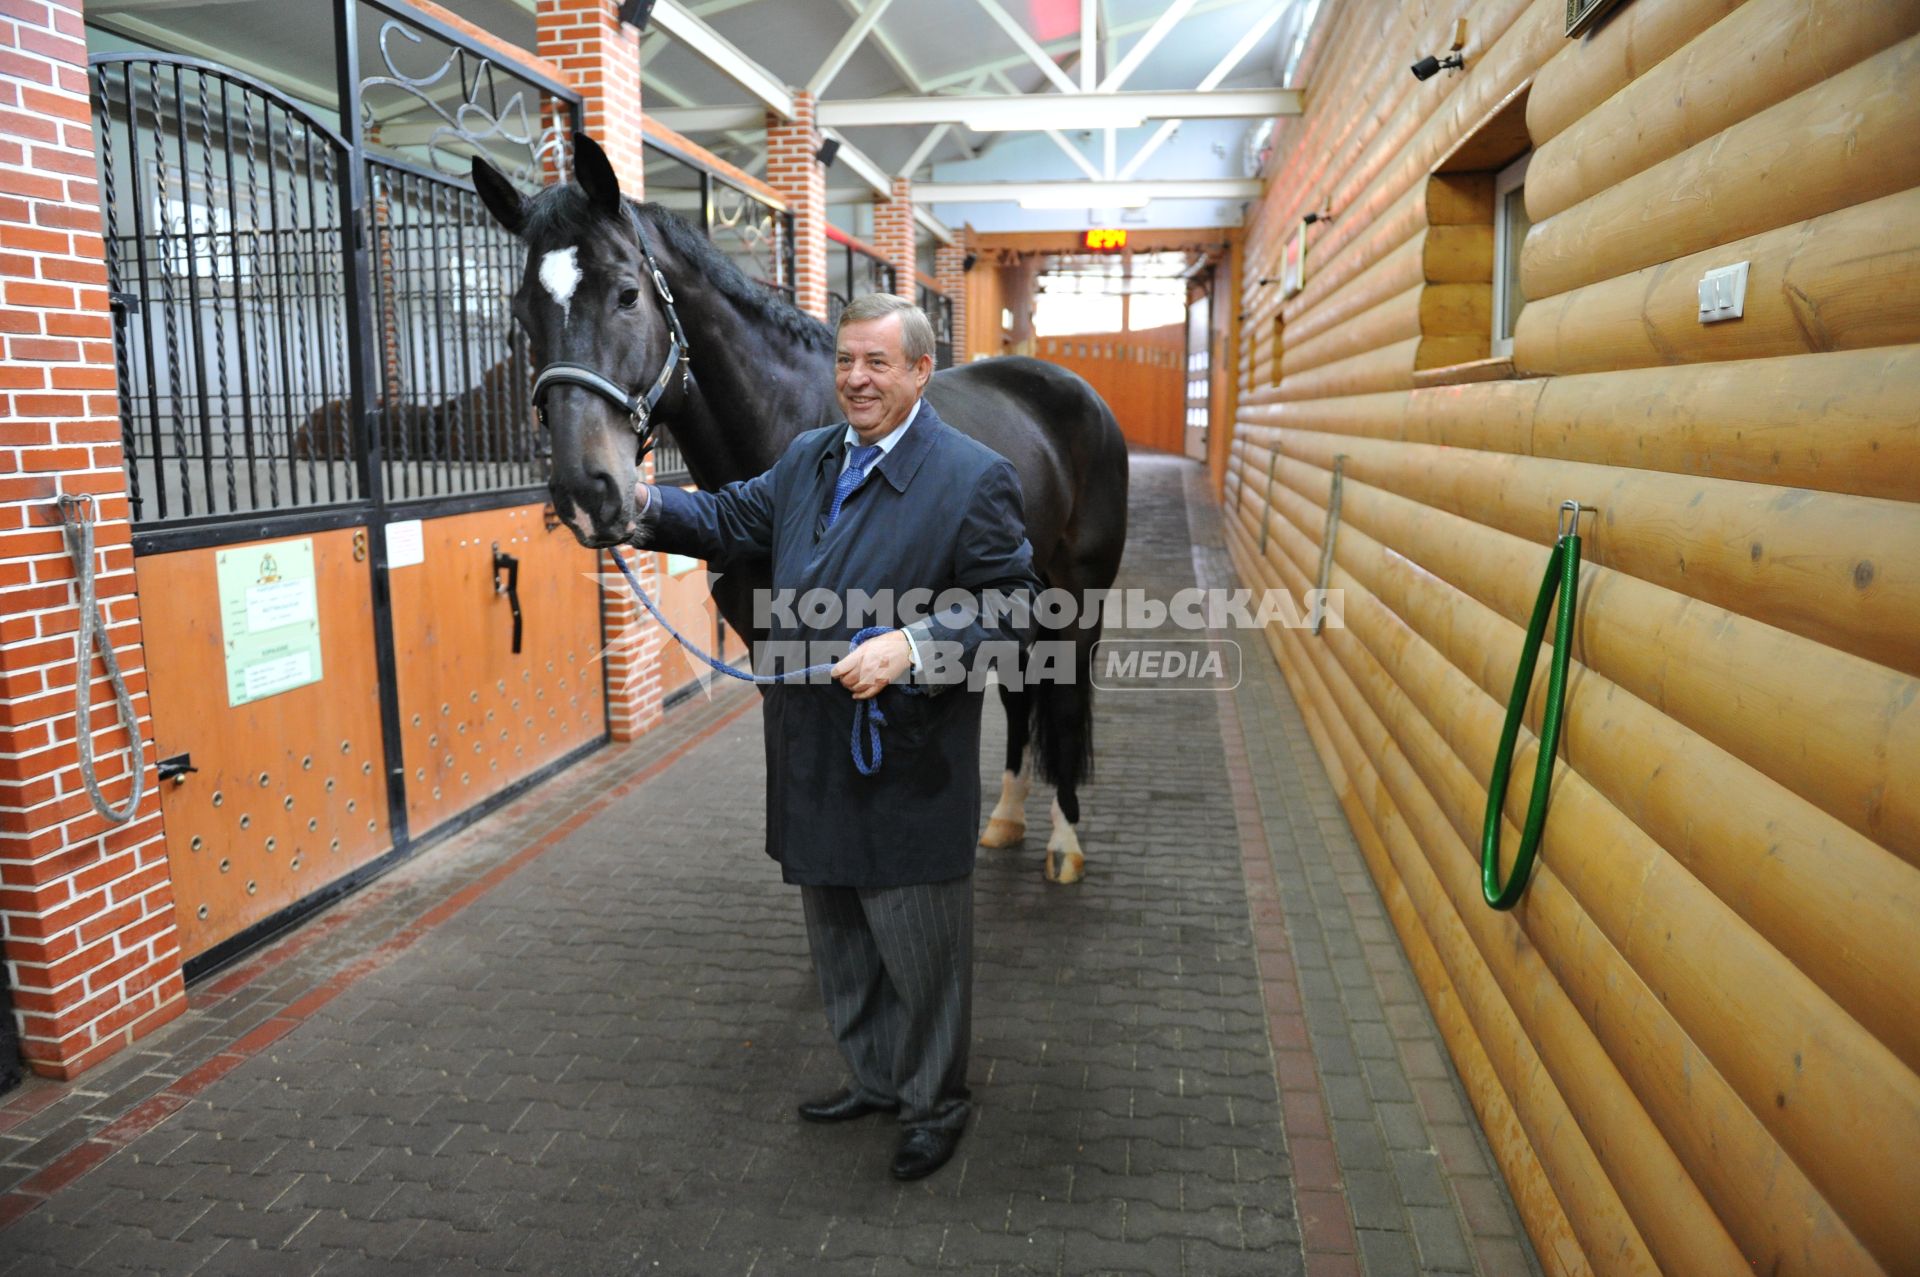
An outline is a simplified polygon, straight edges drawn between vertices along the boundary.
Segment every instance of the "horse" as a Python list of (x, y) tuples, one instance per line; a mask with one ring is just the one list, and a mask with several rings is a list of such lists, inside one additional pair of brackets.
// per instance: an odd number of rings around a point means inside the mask
[[(528, 198), (482, 159), (472, 161), (474, 186), (495, 220), (527, 245), (526, 263), (512, 306), (541, 367), (566, 382), (536, 393), (551, 437), (550, 491), (556, 510), (585, 547), (610, 548), (634, 536), (642, 428), (668, 427), (696, 484), (709, 491), (768, 470), (801, 432), (842, 420), (836, 399), (834, 333), (772, 290), (751, 281), (695, 227), (659, 205), (626, 199), (604, 151), (585, 134), (574, 135), (574, 181), (551, 184)], [(1079, 794), (1093, 767), (1092, 652), (1102, 626), (1090, 600), (1113, 585), (1125, 544), (1128, 476), (1127, 448), (1112, 411), (1080, 376), (1041, 360), (1015, 356), (981, 361), (935, 373), (925, 393), (944, 421), (1005, 456), (1018, 470), (1035, 570), (1048, 587), (1070, 591), (1082, 607), (1050, 628), (1043, 614), (1036, 638), (1070, 640), (1075, 657), (1071, 680), (1021, 679), (1021, 688), (999, 687), (1008, 726), (1001, 794), (979, 843), (988, 848), (1012, 847), (1025, 837), (1024, 805), (1034, 772), (1056, 788), (1043, 874), (1052, 883), (1077, 883), (1084, 873)], [(725, 573), (714, 585), (715, 603), (736, 632), (754, 635), (752, 599), (771, 579), (763, 570)]]

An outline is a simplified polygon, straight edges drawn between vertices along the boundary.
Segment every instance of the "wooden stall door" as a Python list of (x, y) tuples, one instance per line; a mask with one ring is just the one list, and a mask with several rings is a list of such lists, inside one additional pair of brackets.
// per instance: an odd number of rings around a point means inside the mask
[[(389, 570), (410, 835), (417, 839), (540, 768), (598, 739), (605, 732), (606, 710), (601, 661), (600, 598), (594, 558), (563, 526), (548, 530), (539, 503), (429, 519), (422, 524), (422, 561)], [(519, 559), (518, 589), (522, 615), (522, 651), (512, 651), (513, 627), (509, 596), (496, 590), (494, 547)]]
[[(344, 528), (300, 537), (157, 554), (136, 559), (157, 756), (190, 755), (195, 771), (162, 783), (160, 794), (183, 956), (188, 961), (377, 858), (391, 847), (365, 529)], [(311, 543), (320, 634), (320, 680), (235, 706), (231, 705), (216, 563), (220, 554), (267, 554), (301, 542)]]

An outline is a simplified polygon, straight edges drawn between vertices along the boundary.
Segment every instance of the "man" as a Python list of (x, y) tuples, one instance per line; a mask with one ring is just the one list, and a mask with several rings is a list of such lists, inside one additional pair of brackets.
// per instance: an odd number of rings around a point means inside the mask
[[(799, 1108), (803, 1119), (831, 1123), (894, 1110), (903, 1126), (891, 1173), (904, 1181), (932, 1174), (953, 1156), (970, 1111), (966, 1079), (971, 1009), (972, 873), (979, 809), (980, 690), (929, 678), (944, 656), (970, 660), (984, 641), (1015, 648), (1025, 637), (1011, 612), (989, 606), (995, 598), (1037, 593), (1018, 482), (1010, 462), (943, 423), (922, 394), (932, 374), (933, 329), (920, 309), (892, 295), (868, 295), (848, 305), (836, 331), (836, 388), (847, 422), (801, 434), (767, 473), (712, 494), (643, 485), (638, 543), (706, 559), (720, 567), (769, 558), (775, 599), (824, 590), (845, 604), (856, 590), (880, 598), (959, 589), (975, 599), (871, 638), (834, 664), (831, 683), (774, 685), (763, 703), (768, 780), (767, 850), (801, 889), (809, 943), (830, 1027), (851, 1075), (845, 1090)], [(866, 622), (843, 614), (831, 625), (808, 626), (803, 608), (773, 612), (772, 641), (845, 642)], [(861, 775), (848, 749), (861, 700), (884, 711), (879, 768)], [(911, 695), (895, 685), (911, 674), (919, 684)]]

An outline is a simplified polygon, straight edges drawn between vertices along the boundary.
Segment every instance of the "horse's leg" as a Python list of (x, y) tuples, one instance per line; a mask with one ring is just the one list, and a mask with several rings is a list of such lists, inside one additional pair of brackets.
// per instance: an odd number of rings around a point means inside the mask
[[(1081, 814), (1077, 788), (1084, 775), (1069, 770), (1056, 781), (1056, 794), (1051, 807), (1052, 830), (1047, 844), (1044, 874), (1049, 882), (1071, 884), (1081, 880), (1085, 870), (1085, 855), (1076, 830)], [(1091, 726), (1091, 687), (1081, 682), (1054, 687), (1050, 708), (1058, 717), (1058, 729), (1083, 739)]]
[(1052, 808), (1052, 829), (1047, 846), (1044, 873), (1048, 881), (1063, 884), (1077, 883), (1084, 876), (1085, 856), (1075, 828), (1080, 818), (1078, 790), (1090, 773), (1092, 760), (1092, 721), (1091, 650), (1098, 637), (1098, 626), (1082, 626), (1073, 633), (1074, 655), (1073, 677), (1066, 681), (1047, 680), (1034, 683), (1029, 692), (1034, 698), (1035, 751), (1043, 776), (1057, 788)]
[(1025, 803), (1031, 787), (1031, 773), (1025, 766), (1030, 710), (1027, 693), (1012, 691), (1006, 684), (1000, 684), (999, 694), (1007, 719), (1007, 742), (1001, 794), (980, 840), (980, 846), (990, 848), (1006, 848), (1020, 843), (1025, 837)]

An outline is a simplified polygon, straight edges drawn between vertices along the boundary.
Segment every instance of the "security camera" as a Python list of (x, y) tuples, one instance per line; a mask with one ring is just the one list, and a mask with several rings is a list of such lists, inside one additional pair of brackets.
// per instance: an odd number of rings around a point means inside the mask
[(1411, 72), (1417, 80), (1426, 81), (1443, 69), (1459, 69), (1464, 67), (1464, 60), (1460, 53), (1454, 51), (1442, 59), (1429, 55), (1412, 64), (1410, 68)]

